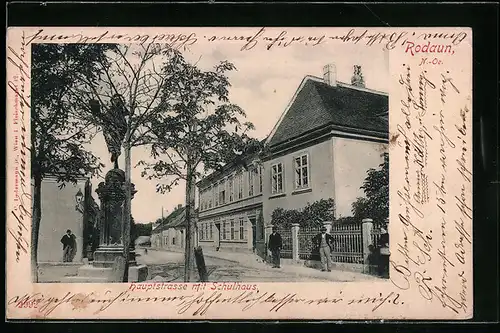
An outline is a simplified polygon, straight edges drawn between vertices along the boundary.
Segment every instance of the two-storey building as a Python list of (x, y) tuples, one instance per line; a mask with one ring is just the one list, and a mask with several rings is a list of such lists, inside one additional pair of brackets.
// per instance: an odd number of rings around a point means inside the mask
[(262, 158), (264, 171), (263, 206), (265, 224), (271, 223), (271, 215), (276, 208), (293, 209), (300, 209), (311, 203), (321, 199), (333, 198), (335, 203), (335, 217), (350, 216), (353, 201), (365, 195), (361, 187), (369, 169), (378, 167), (388, 146), (388, 94), (365, 87), (360, 66), (355, 66), (351, 85), (337, 81), (335, 64), (324, 66), (323, 78), (308, 75), (304, 78), (289, 104), (267, 139), (268, 154)]
[(262, 203), (263, 181), (262, 167), (257, 155), (248, 156), (242, 156), (242, 163), (234, 163), (225, 165), (222, 170), (214, 172), (197, 183), (199, 191), (198, 220), (197, 224), (199, 245), (206, 249), (214, 250), (245, 251), (253, 252), (257, 242), (264, 238), (264, 231), (262, 217)]

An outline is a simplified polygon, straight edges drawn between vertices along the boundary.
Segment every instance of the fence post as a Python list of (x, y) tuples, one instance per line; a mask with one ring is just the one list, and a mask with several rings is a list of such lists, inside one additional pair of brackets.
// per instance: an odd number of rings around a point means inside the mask
[(328, 233), (332, 233), (331, 232), (332, 221), (324, 221), (323, 223), (323, 227), (327, 228), (326, 229), (327, 234)]
[(362, 220), (362, 231), (363, 253), (363, 259), (366, 264), (367, 262), (368, 256), (370, 253), (369, 249), (369, 245), (372, 245), (373, 221), (372, 219), (367, 218)]
[(292, 258), (293, 262), (298, 262), (299, 260), (299, 239), (298, 241), (299, 224), (297, 223), (292, 223), (292, 230), (291, 228), (292, 234)]

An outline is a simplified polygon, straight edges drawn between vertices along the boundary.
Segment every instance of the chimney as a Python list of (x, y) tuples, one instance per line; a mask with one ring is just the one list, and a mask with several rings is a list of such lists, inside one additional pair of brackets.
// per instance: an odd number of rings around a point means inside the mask
[(331, 86), (336, 86), (337, 84), (336, 72), (336, 68), (335, 64), (328, 64), (323, 67), (323, 79), (325, 83)]
[(182, 208), (182, 204), (178, 204), (177, 207), (177, 209), (181, 209)]
[(351, 79), (351, 83), (353, 86), (362, 87), (364, 88), (365, 87), (365, 83), (362, 72), (361, 71), (361, 66), (357, 65), (354, 65), (354, 71), (353, 75)]

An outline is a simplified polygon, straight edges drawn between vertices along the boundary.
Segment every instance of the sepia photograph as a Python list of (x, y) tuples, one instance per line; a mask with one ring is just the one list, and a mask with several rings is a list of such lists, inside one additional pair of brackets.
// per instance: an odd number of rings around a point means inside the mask
[(316, 281), (345, 282), (389, 278), (389, 208), (388, 93), (388, 51), (358, 53), (328, 49), (312, 57), (298, 48), (286, 62), (273, 55), (264, 61), (222, 45), (200, 53), (163, 44), (41, 44), (32, 45), (32, 95), (31, 128), (32, 134), (33, 224), (32, 273), (34, 283), (180, 282), (298, 282)]
[(224, 319), (275, 320), (298, 319), (344, 320), (393, 319), (465, 319), (473, 316), (472, 193), (472, 33), (470, 28), (314, 27), (180, 27), (172, 28), (144, 27), (22, 27), (9, 29), (7, 72), (7, 154), (7, 236), (6, 287), (9, 318), (66, 319)]

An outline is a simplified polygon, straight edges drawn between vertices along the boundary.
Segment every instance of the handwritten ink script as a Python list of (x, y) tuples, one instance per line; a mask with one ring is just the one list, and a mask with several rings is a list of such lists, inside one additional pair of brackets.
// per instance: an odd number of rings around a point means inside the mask
[(30, 89), (30, 68), (26, 62), (26, 41), (23, 33), (19, 50), (16, 50), (9, 46), (7, 56), (8, 62), (17, 69), (17, 73), (8, 82), (9, 89), (14, 92), (13, 115), (11, 124), (12, 128), (13, 147), (12, 148), (14, 165), (14, 173), (13, 196), (15, 205), (13, 210), (9, 213), (15, 218), (16, 224), (15, 228), (9, 225), (8, 230), (9, 236), (14, 239), (16, 246), (16, 251), (15, 255), (17, 264), (21, 261), (21, 256), (26, 256), (29, 254), (28, 231), (28, 227), (31, 223), (31, 183), (28, 177), (27, 155), (29, 152), (29, 138), (27, 138), (27, 127), (30, 126), (30, 119), (26, 116), (26, 112), (30, 109), (30, 97), (29, 93)]
[(392, 273), (391, 282), (401, 290), (417, 289), (420, 295), (427, 301), (437, 301), (446, 309), (455, 313), (466, 313), (469, 306), (468, 287), (466, 272), (471, 268), (465, 264), (471, 260), (471, 233), (472, 220), (471, 197), (470, 142), (471, 138), (468, 134), (470, 121), (470, 111), (465, 96), (467, 87), (456, 86), (453, 72), (444, 68), (440, 70), (430, 69), (425, 61), (419, 63), (408, 61), (401, 66), (398, 83), (401, 94), (399, 101), (397, 130), (398, 142), (397, 147), (403, 162), (391, 160), (395, 164), (403, 166), (403, 172), (399, 173), (401, 179), (396, 180), (398, 200), (390, 203), (396, 207), (392, 212), (397, 216), (394, 227), (403, 232), (403, 239), (397, 241), (396, 252), (391, 258)]
[[(173, 32), (169, 33), (145, 34), (114, 33), (108, 30), (93, 34), (80, 32), (67, 34), (63, 33), (54, 34), (41, 29), (27, 37), (27, 43), (57, 42), (62, 43), (104, 43), (108, 42), (125, 43), (132, 42), (144, 44), (149, 43), (166, 43), (175, 48), (180, 48), (184, 49), (197, 43), (214, 43), (227, 42), (241, 45), (240, 51), (247, 51), (262, 46), (267, 50), (278, 48), (285, 48), (297, 45), (312, 47), (319, 45), (338, 42), (343, 43), (361, 44), (366, 46), (383, 45), (389, 50), (398, 47), (404, 47), (413, 56), (417, 53), (453, 53), (453, 47), (460, 44), (467, 36), (467, 32), (448, 33), (438, 30), (428, 33), (424, 33), (410, 30), (404, 31), (400, 30), (383, 32), (373, 32), (367, 29), (346, 29), (344, 33), (334, 34), (315, 29), (315, 33), (307, 33), (309, 29), (304, 29), (302, 34), (293, 33), (286, 29), (281, 30), (271, 29), (263, 27), (250, 33), (241, 34), (224, 32), (219, 34), (203, 34), (198, 32), (180, 33)], [(431, 41), (445, 42), (446, 44), (435, 46)], [(425, 45), (415, 44), (419, 42)]]
[[(7, 47), (8, 73), (7, 81), (9, 101), (7, 113), (9, 149), (9, 195), (11, 199), (7, 217), (8, 266), (10, 270), (8, 295), (8, 307), (14, 315), (41, 318), (72, 316), (77, 311), (90, 318), (103, 314), (142, 318), (143, 314), (137, 309), (151, 305), (168, 310), (157, 314), (166, 318), (178, 316), (202, 316), (206, 318), (223, 313), (234, 318), (264, 313), (276, 317), (297, 313), (301, 316), (332, 314), (336, 308), (342, 314), (347, 309), (368, 319), (394, 312), (393, 318), (412, 318), (413, 309), (429, 303), (443, 309), (443, 317), (457, 318), (472, 310), (472, 121), (470, 71), (462, 65), (471, 59), (463, 55), (463, 48), (470, 48), (470, 30), (438, 28), (421, 29), (403, 28), (373, 29), (367, 28), (305, 29), (269, 28), (237, 29), (179, 29), (136, 30), (123, 28), (84, 29), (22, 28)], [(296, 48), (309, 48), (312, 58), (322, 45), (337, 48), (354, 45), (367, 52), (376, 49), (389, 50), (392, 86), (389, 92), (390, 114), (390, 223), (391, 245), (389, 281), (385, 279), (359, 283), (364, 287), (347, 289), (347, 285), (341, 282), (328, 284), (328, 291), (322, 286), (307, 287), (307, 292), (291, 283), (287, 290), (266, 284), (250, 283), (238, 290), (226, 288), (224, 284), (192, 284), (176, 283), (132, 284), (124, 288), (120, 284), (85, 287), (75, 284), (73, 289), (62, 290), (58, 284), (17, 283), (17, 270), (29, 265), (31, 226), (33, 212), (30, 175), (30, 79), (30, 55), (32, 43), (166, 43), (177, 49), (187, 49), (197, 44), (210, 48), (225, 43), (239, 52), (254, 52), (263, 58), (267, 52)], [(416, 307), (408, 311), (413, 302)], [(124, 309), (131, 311), (119, 314)]]
[(309, 306), (313, 309), (324, 306), (330, 308), (336, 305), (340, 308), (363, 306), (369, 306), (371, 312), (375, 312), (382, 307), (389, 306), (397, 307), (405, 303), (400, 294), (395, 292), (381, 293), (358, 297), (348, 297), (340, 291), (337, 296), (326, 296), (318, 298), (308, 297), (295, 292), (284, 293), (272, 292), (260, 292), (259, 290), (230, 292), (226, 291), (210, 291), (207, 286), (207, 291), (188, 293), (177, 293), (173, 295), (167, 295), (160, 293), (149, 295), (135, 293), (130, 290), (118, 291), (107, 290), (101, 296), (98, 292), (82, 293), (74, 293), (70, 292), (64, 293), (59, 296), (52, 295), (48, 296), (41, 293), (26, 294), (12, 297), (8, 302), (8, 306), (20, 308), (26, 308), (28, 304), (32, 308), (36, 308), (40, 316), (44, 317), (48, 316), (61, 307), (70, 306), (70, 310), (92, 307), (94, 315), (104, 312), (112, 307), (118, 307), (126, 305), (155, 304), (171, 307), (179, 314), (188, 314), (192, 316), (205, 316), (216, 305), (226, 305), (243, 312), (257, 308), (264, 311), (276, 313), (282, 311), (288, 311), (295, 305)]

